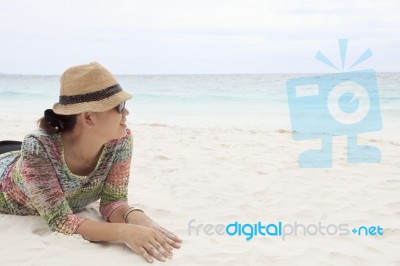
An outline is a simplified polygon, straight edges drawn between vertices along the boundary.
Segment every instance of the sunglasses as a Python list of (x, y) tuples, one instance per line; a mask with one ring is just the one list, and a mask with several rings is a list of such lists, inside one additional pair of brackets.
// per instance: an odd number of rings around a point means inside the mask
[(115, 109), (119, 114), (123, 114), (122, 113), (125, 108), (125, 101), (122, 102), (118, 105), (115, 107)]

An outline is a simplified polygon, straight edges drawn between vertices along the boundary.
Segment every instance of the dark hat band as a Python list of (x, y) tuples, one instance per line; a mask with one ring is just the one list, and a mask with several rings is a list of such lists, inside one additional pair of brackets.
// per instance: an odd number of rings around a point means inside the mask
[(59, 99), (59, 103), (65, 105), (70, 104), (74, 104), (86, 102), (99, 101), (110, 97), (122, 91), (122, 87), (118, 84), (114, 85), (109, 87), (105, 89), (99, 91), (83, 94), (68, 96), (60, 96)]

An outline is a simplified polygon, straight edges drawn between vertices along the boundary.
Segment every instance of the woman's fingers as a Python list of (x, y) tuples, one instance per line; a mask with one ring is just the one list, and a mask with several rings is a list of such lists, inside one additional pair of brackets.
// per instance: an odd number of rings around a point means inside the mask
[(166, 258), (158, 249), (158, 248), (162, 247), (162, 246), (158, 244), (148, 243), (149, 244), (145, 245), (145, 249), (146, 249), (148, 253), (158, 260), (163, 262), (167, 259)]
[(179, 248), (180, 244), (169, 237), (168, 238), (169, 233), (163, 228), (160, 229), (164, 231), (164, 235), (158, 228), (150, 228), (138, 225), (133, 225), (130, 227), (132, 230), (132, 235), (129, 234), (124, 237), (125, 244), (130, 248), (135, 251), (141, 256), (148, 262), (152, 263), (154, 258), (160, 261), (165, 261), (167, 258), (172, 259), (172, 252), (173, 248)]
[(173, 246), (171, 245), (174, 241), (170, 239), (166, 236), (162, 234), (161, 233), (161, 237), (165, 240), (166, 244), (166, 246), (169, 248), (166, 250), (170, 250), (172, 254)]
[(178, 236), (162, 227), (160, 227), (162, 231), (162, 233), (168, 237), (169, 238), (176, 242), (181, 243), (182, 241)]
[(156, 239), (163, 247), (168, 253), (168, 254), (172, 256), (173, 255), (172, 253), (173, 249), (172, 246), (170, 246), (162, 234), (159, 234), (157, 238), (156, 236)]
[(141, 247), (140, 247), (137, 252), (137, 253), (145, 259), (148, 263), (152, 263), (153, 261), (153, 260), (145, 248)]
[(172, 252), (167, 249), (169, 249), (165, 240), (160, 237), (158, 237), (162, 240), (157, 239), (151, 242), (152, 245), (162, 254), (164, 258), (168, 258), (171, 259), (172, 257)]
[(162, 235), (165, 240), (168, 244), (169, 245), (172, 247), (176, 248), (180, 248), (181, 246), (179, 245), (181, 244), (175, 241), (163, 234), (164, 235)]
[[(175, 248), (180, 248), (180, 244), (182, 241), (181, 239), (174, 234), (164, 228), (160, 227), (161, 231), (161, 233), (167, 238), (165, 238), (166, 240), (168, 243), (169, 244)], [(167, 240), (168, 238), (170, 241)]]
[(164, 235), (176, 242), (181, 243), (182, 241), (178, 236), (161, 226), (157, 225), (159, 224), (154, 223), (152, 227), (156, 229)]

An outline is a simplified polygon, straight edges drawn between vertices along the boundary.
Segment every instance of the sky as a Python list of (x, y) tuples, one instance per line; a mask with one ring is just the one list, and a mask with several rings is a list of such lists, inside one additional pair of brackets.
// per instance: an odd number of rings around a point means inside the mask
[(352, 70), (373, 69), (379, 72), (400, 72), (400, 0), (320, 0), (316, 1), (304, 0), (111, 0), (107, 1), (101, 0), (50, 0), (18, 1), (0, 0), (0, 73), (13, 74), (49, 74), (60, 75), (67, 67), (98, 61), (115, 74), (208, 74), (291, 73), (321, 73), (338, 71), (316, 60), (315, 55), (319, 50), (336, 65), (341, 65), (338, 39), (348, 39), (346, 63), (343, 72), (367, 49), (372, 50), (373, 56)]

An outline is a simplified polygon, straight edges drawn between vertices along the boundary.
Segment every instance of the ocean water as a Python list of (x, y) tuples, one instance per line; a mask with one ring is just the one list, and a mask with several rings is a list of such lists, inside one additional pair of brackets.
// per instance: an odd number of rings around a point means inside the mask
[[(133, 123), (151, 123), (174, 124), (196, 126), (210, 125), (215, 126), (242, 126), (275, 129), (290, 129), (290, 119), (286, 83), (288, 79), (307, 76), (312, 76), (312, 74), (247, 74), (239, 75), (234, 74), (230, 75), (132, 75), (116, 76), (123, 89), (135, 95), (133, 99), (126, 104), (130, 112), (129, 121)], [(0, 109), (1, 115), (0, 122), (16, 120), (25, 123), (39, 119), (42, 115), (44, 110), (51, 107), (58, 100), (59, 88), (59, 76), (0, 75)], [(377, 73), (379, 95), (382, 115), (385, 124), (397, 123), (400, 116), (400, 73)]]

